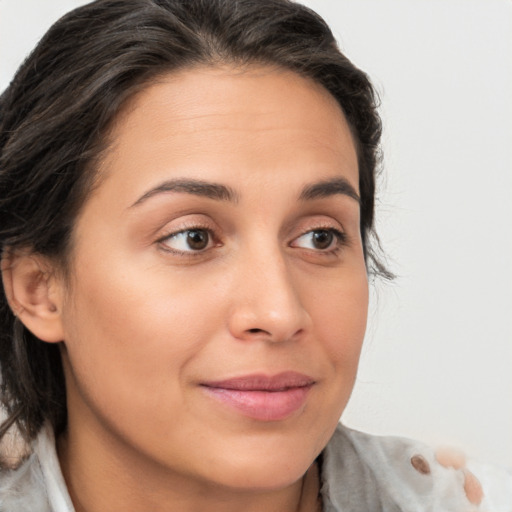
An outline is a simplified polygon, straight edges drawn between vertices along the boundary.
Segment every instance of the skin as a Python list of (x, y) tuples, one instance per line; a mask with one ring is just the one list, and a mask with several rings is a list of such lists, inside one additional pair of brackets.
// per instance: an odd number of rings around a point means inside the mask
[[(329, 439), (352, 391), (365, 329), (368, 290), (359, 226), (357, 157), (347, 123), (338, 105), (323, 88), (290, 72), (254, 67), (243, 71), (227, 68), (191, 70), (163, 78), (137, 96), (119, 117), (112, 131), (112, 147), (99, 167), (100, 183), (77, 219), (71, 256), (70, 281), (49, 261), (26, 250), (12, 252), (3, 262), (3, 281), (12, 309), (41, 340), (61, 343), (67, 386), (69, 422), (67, 433), (57, 441), (60, 462), (77, 512), (114, 511), (318, 511), (318, 469), (313, 461)], [(310, 375), (315, 381), (304, 404), (283, 420), (263, 421), (247, 417), (206, 395), (200, 382), (256, 373), (272, 375), (289, 369)], [(481, 487), (456, 453), (444, 450), (437, 455), (442, 465), (464, 470), (467, 499), (476, 504), (482, 499)], [(219, 183), (231, 193), (231, 199), (193, 194), (182, 183), (190, 179)], [(199, 250), (188, 245), (184, 230), (200, 229), (208, 243)], [(345, 235), (319, 247), (311, 235), (340, 231)], [(321, 182), (323, 193), (304, 199), (304, 188)]]
[[(111, 149), (99, 168), (101, 182), (81, 211), (74, 233), (71, 282), (56, 278), (50, 287), (62, 334), (68, 399), (69, 429), (59, 443), (59, 458), (77, 511), (227, 511), (244, 510), (291, 511), (317, 508), (318, 479), (303, 492), (303, 477), (329, 439), (352, 391), (366, 325), (368, 288), (359, 224), (358, 181), (357, 155), (349, 127), (336, 101), (321, 87), (290, 72), (266, 68), (233, 69), (225, 68), (189, 70), (163, 78), (139, 94), (127, 107), (113, 128)], [(200, 384), (205, 380), (218, 380), (256, 373), (271, 375), (290, 370), (308, 375), (315, 381), (302, 407), (280, 421), (257, 421), (209, 397)], [(182, 191), (154, 192), (164, 181), (197, 179), (223, 185), (232, 192), (233, 200), (204, 197)], [(354, 193), (334, 189), (310, 200), (301, 198), (305, 187), (342, 178)], [(195, 228), (212, 233), (206, 249), (192, 252), (182, 231)], [(320, 231), (333, 238), (327, 249), (314, 246), (313, 234)]]

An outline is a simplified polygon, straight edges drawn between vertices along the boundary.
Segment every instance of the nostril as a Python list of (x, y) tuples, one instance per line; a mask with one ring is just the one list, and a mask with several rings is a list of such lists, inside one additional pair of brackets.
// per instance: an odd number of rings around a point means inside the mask
[(253, 333), (264, 333), (265, 331), (261, 329), (257, 328), (252, 328), (248, 330), (248, 332)]

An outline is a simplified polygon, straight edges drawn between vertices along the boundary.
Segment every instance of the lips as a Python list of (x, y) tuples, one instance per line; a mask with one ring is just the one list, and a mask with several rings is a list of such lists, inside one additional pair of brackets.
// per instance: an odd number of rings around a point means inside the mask
[(273, 376), (259, 375), (250, 375), (219, 381), (213, 381), (201, 383), (201, 387), (209, 397), (245, 416), (260, 421), (277, 421), (284, 420), (302, 409), (305, 405), (309, 392), (315, 383), (314, 379), (306, 375), (295, 372), (284, 372)]

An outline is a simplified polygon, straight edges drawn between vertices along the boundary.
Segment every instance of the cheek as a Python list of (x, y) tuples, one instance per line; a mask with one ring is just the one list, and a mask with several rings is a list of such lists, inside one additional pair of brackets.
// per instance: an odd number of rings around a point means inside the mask
[[(84, 265), (77, 271), (71, 299), (68, 301), (73, 318), (67, 323), (72, 329), (74, 324), (80, 326), (81, 330), (95, 332), (98, 339), (109, 339), (113, 349), (129, 346), (142, 350), (151, 348), (153, 344), (164, 343), (171, 349), (180, 346), (179, 339), (184, 336), (182, 346), (191, 346), (195, 338), (194, 331), (201, 324), (197, 322), (198, 312), (198, 297), (201, 297), (202, 312), (208, 311), (215, 305), (215, 301), (206, 292), (206, 283), (196, 282), (186, 274), (172, 273), (164, 265), (160, 268), (148, 266), (133, 258), (111, 258), (109, 262), (108, 256), (95, 264)], [(176, 341), (175, 332), (182, 333)]]
[[(221, 317), (216, 311), (217, 305), (198, 285), (191, 287), (189, 281), (173, 276), (172, 283), (165, 273), (143, 270), (138, 275), (132, 265), (130, 273), (124, 271), (123, 265), (119, 262), (108, 270), (105, 262), (100, 262), (88, 271), (77, 273), (71, 297), (64, 309), (65, 343), (73, 375), (78, 384), (91, 403), (111, 405), (136, 404), (142, 414), (157, 409), (164, 403), (167, 408), (173, 399), (179, 400), (178, 390), (183, 382), (186, 367), (202, 350), (216, 329), (215, 318)], [(200, 316), (198, 310), (198, 294), (202, 296)]]
[(322, 340), (324, 348), (333, 368), (343, 376), (355, 378), (358, 363), (366, 328), (368, 308), (368, 283), (365, 269), (353, 272), (350, 276), (342, 277), (332, 281), (328, 287), (324, 288), (323, 292), (311, 296), (310, 309), (318, 338)]
[(324, 385), (318, 400), (319, 410), (315, 412), (316, 422), (315, 429), (323, 425), (323, 437), (319, 437), (318, 451), (323, 448), (331, 436), (351, 396), (357, 374), (360, 355), (366, 329), (368, 304), (368, 284), (365, 267), (360, 271), (356, 268), (355, 272), (340, 278), (339, 276), (323, 287), (323, 292), (310, 294), (309, 309), (315, 328), (315, 337), (324, 362), (323, 371)]

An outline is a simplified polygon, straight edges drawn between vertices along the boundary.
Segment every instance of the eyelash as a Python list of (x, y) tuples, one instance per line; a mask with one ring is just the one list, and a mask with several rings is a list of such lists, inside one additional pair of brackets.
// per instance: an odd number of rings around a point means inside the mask
[(349, 245), (349, 241), (346, 233), (338, 229), (331, 226), (320, 226), (313, 229), (309, 229), (294, 239), (294, 241), (299, 239), (304, 236), (310, 233), (321, 232), (326, 232), (330, 233), (334, 236), (337, 243), (335, 245), (332, 249), (323, 250), (307, 249), (316, 254), (323, 255), (334, 255), (338, 253), (342, 248)]
[(163, 251), (181, 256), (190, 257), (195, 257), (203, 255), (208, 249), (200, 250), (196, 251), (192, 250), (186, 251), (182, 251), (170, 248), (165, 242), (187, 232), (198, 231), (207, 232), (209, 239), (209, 243), (215, 243), (215, 233), (210, 227), (196, 224), (189, 227), (184, 227), (166, 234), (166, 235), (158, 239), (157, 242)]
[[(187, 232), (198, 231), (207, 232), (209, 239), (209, 243), (220, 245), (216, 240), (214, 231), (209, 227), (202, 225), (192, 225), (192, 226), (173, 231), (158, 239), (157, 242), (163, 251), (181, 256), (190, 257), (197, 257), (202, 255), (212, 247), (196, 251), (192, 250), (182, 251), (170, 248), (165, 242)], [(291, 241), (293, 242), (303, 237), (308, 234), (322, 231), (330, 233), (335, 237), (337, 243), (332, 249), (322, 250), (303, 248), (303, 249), (319, 255), (332, 255), (336, 254), (344, 247), (349, 246), (349, 241), (347, 235), (342, 231), (331, 226), (320, 226), (305, 231)]]

